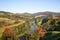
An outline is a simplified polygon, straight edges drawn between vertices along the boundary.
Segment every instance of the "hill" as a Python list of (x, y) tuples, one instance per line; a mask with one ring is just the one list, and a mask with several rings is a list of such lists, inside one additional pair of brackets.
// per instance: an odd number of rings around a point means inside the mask
[(51, 12), (48, 11), (44, 12), (38, 12), (33, 14), (34, 16), (41, 15), (56, 15), (60, 16), (60, 13), (58, 12)]

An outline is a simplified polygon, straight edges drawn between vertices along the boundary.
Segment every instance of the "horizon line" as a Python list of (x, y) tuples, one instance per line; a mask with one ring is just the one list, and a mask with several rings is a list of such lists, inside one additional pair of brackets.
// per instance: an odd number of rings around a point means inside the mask
[(18, 12), (6, 11), (0, 10), (1, 11), (5, 12), (16, 13), (28, 13), (32, 14), (42, 12), (51, 12), (60, 13), (60, 12), (54, 11), (44, 11), (32, 12)]

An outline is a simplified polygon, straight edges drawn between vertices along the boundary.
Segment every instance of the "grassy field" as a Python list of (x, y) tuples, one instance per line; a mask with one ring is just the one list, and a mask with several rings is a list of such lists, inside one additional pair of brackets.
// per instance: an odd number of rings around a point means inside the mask
[[(4, 17), (0, 17), (0, 40), (1, 40), (2, 35), (5, 29), (5, 28), (16, 28), (16, 29), (14, 29), (17, 34), (16, 35), (18, 38), (26, 34), (31, 35), (32, 39), (33, 37), (39, 39), (38, 35), (36, 33), (35, 34), (31, 33), (31, 34), (27, 33), (27, 30), (29, 32), (30, 27), (29, 26), (30, 24), (29, 23), (31, 22), (32, 19), (33, 19), (33, 17), (29, 17), (27, 16), (27, 17), (25, 17), (23, 16), (24, 18), (22, 18), (20, 19), (20, 15), (19, 16), (18, 15), (5, 15), (5, 14), (1, 14), (1, 16), (3, 15)], [(60, 38), (60, 31), (53, 31), (50, 34), (48, 34), (44, 37), (44, 40), (55, 40), (56, 39), (57, 40), (57, 38)], [(42, 21), (41, 18), (38, 18), (36, 19), (36, 25), (39, 27), (41, 26), (41, 23)], [(46, 29), (49, 29), (50, 26), (49, 26), (49, 22), (47, 22), (47, 24), (43, 25), (42, 26), (45, 27)], [(54, 28), (53, 26), (52, 28)], [(26, 24), (26, 23), (28, 23)], [(3, 25), (1, 26), (1, 25)], [(26, 28), (24, 29), (24, 28)], [(27, 29), (25, 30), (25, 29)], [(26, 18), (26, 19), (25, 19)], [(59, 20), (60, 21), (60, 20)], [(27, 22), (26, 21), (27, 21)], [(21, 26), (22, 25), (22, 26)], [(29, 28), (28, 27), (29, 27)], [(56, 27), (57, 28), (57, 27)], [(20, 29), (20, 30), (19, 29)], [(22, 30), (21, 30), (22, 29)], [(17, 30), (18, 30), (18, 31)], [(20, 30), (21, 30), (21, 31)], [(17, 31), (17, 32), (16, 31)], [(47, 31), (46, 31), (47, 32)], [(35, 36), (35, 37), (34, 36)]]
[[(17, 27), (17, 26), (22, 24), (26, 22), (22, 20), (19, 20), (19, 23), (11, 25), (5, 27), (5, 26), (0, 28), (0, 39), (2, 36), (2, 34), (5, 29), (6, 28)], [(10, 20), (11, 19), (4, 18), (0, 18), (0, 21), (6, 20)], [(14, 22), (14, 20), (11, 20), (11, 22)]]

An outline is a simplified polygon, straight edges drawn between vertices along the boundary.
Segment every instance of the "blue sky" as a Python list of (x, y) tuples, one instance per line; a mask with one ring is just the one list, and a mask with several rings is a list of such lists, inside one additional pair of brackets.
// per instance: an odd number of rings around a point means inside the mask
[(51, 11), (56, 12), (60, 12), (60, 0), (0, 0), (0, 11), (6, 11), (11, 12), (22, 13), (26, 12), (33, 13), (38, 12)]

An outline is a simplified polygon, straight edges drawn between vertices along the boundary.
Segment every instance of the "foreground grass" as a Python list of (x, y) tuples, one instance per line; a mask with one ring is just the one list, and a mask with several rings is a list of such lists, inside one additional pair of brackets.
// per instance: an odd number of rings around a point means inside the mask
[(2, 34), (5, 29), (6, 28), (10, 28), (17, 27), (17, 26), (22, 24), (26, 22), (22, 20), (20, 20), (20, 22), (16, 24), (4, 27), (1, 27), (0, 30), (0, 40), (1, 40)]

